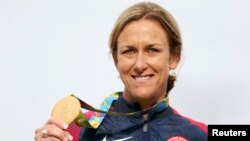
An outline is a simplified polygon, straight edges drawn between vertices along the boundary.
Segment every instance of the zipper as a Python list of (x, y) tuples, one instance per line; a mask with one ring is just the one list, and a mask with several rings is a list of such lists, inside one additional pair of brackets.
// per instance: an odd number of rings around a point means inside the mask
[(143, 131), (144, 133), (148, 132), (148, 126), (147, 122), (144, 122), (143, 127)]
[(143, 134), (142, 138), (143, 136), (143, 141), (150, 141), (150, 134), (148, 132), (148, 114), (144, 114), (143, 117)]

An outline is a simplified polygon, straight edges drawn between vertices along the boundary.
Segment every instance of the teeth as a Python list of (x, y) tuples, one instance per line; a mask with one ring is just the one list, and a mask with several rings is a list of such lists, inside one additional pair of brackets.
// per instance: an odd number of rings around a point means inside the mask
[(139, 76), (134, 78), (137, 80), (147, 80), (151, 77), (149, 76)]

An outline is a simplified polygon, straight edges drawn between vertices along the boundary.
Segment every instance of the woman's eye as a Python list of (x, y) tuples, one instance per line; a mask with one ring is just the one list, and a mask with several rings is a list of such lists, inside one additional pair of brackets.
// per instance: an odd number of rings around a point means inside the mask
[(134, 54), (135, 52), (135, 50), (131, 49), (127, 49), (129, 50), (126, 50), (122, 53), (125, 54)]
[(153, 53), (158, 52), (158, 49), (154, 48), (149, 48), (148, 51), (148, 53)]

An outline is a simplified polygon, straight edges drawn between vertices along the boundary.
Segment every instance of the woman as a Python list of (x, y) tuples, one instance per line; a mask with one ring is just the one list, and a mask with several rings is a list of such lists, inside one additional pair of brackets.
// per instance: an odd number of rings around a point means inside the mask
[[(110, 38), (110, 48), (114, 62), (124, 86), (124, 91), (116, 93), (110, 97), (115, 97), (111, 102), (111, 106), (108, 110), (123, 113), (132, 113), (144, 110), (144, 112), (130, 116), (119, 116), (107, 115), (100, 122), (95, 129), (87, 128), (82, 128), (80, 134), (74, 135), (74, 139), (85, 141), (110, 140), (153, 141), (203, 141), (207, 140), (207, 126), (204, 124), (179, 115), (173, 108), (168, 105), (168, 96), (169, 92), (174, 86), (175, 76), (173, 72), (177, 67), (181, 57), (182, 44), (181, 37), (177, 24), (171, 14), (157, 4), (146, 2), (141, 2), (130, 7), (120, 15), (112, 32)], [(36, 135), (35, 137), (37, 141), (56, 140), (72, 140), (72, 135), (66, 130), (68, 126), (54, 119), (50, 119), (44, 126), (36, 130)], [(40, 136), (45, 134), (47, 136)]]

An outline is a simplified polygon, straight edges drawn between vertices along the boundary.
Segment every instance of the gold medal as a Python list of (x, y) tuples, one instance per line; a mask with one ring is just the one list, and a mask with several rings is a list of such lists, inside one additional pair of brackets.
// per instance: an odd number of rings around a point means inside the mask
[(52, 117), (59, 120), (65, 122), (63, 123), (69, 124), (73, 122), (79, 114), (81, 111), (81, 107), (80, 103), (78, 99), (72, 96), (67, 96), (63, 98), (56, 103), (52, 111), (51, 116)]

